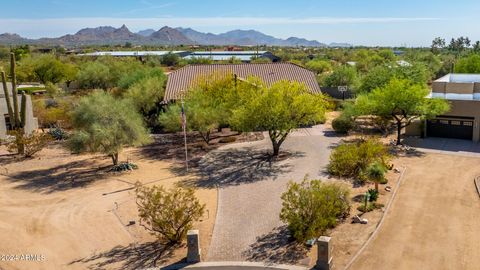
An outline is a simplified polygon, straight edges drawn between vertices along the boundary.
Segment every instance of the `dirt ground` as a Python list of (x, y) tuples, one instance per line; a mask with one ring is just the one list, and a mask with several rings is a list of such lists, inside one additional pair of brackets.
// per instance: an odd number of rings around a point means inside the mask
[[(154, 157), (165, 155), (166, 151), (154, 153), (137, 149), (129, 149), (122, 154), (121, 159), (128, 159), (139, 166), (138, 170), (121, 174), (107, 172), (110, 159), (96, 155), (72, 155), (56, 144), (41, 151), (36, 158), (22, 161), (14, 160), (4, 148), (0, 148), (0, 240), (0, 255), (37, 255), (33, 261), (8, 256), (3, 259), (14, 261), (0, 261), (0, 269), (134, 269), (149, 267), (161, 248), (147, 231), (139, 226), (134, 193), (133, 184), (138, 181), (145, 185), (161, 185), (169, 188), (176, 183), (188, 179), (179, 172), (184, 168), (174, 166), (172, 161), (158, 159)], [(201, 201), (206, 204), (206, 212), (202, 220), (194, 226), (200, 230), (202, 251), (205, 256), (213, 229), (216, 211), (217, 189), (197, 189), (196, 194)], [(157, 264), (169, 264), (180, 260), (186, 256), (186, 250), (181, 248), (174, 252), (163, 255)], [(130, 221), (135, 221), (134, 225), (128, 225)]]
[(480, 158), (429, 153), (423, 155), (400, 159), (399, 163), (407, 167), (399, 192), (376, 238), (367, 247), (350, 269), (433, 269), (437, 270), (448, 269), (479, 269), (480, 261), (480, 209), (479, 198), (472, 180), (480, 174), (480, 170), (478, 166)]

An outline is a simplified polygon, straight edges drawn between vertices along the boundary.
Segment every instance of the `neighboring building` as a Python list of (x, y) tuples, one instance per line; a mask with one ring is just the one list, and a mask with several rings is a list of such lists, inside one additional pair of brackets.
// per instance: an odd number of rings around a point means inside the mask
[(191, 53), (184, 57), (185, 59), (200, 58), (205, 58), (210, 59), (213, 61), (225, 61), (234, 58), (238, 59), (243, 62), (249, 62), (253, 59), (258, 58), (266, 58), (272, 61), (272, 62), (276, 62), (280, 60), (280, 58), (267, 51), (196, 51)]
[[(427, 121), (425, 127), (425, 135), (431, 137), (440, 137), (472, 140), (478, 142), (480, 138), (480, 74), (449, 74), (438, 79), (432, 83), (432, 87), (431, 98), (440, 98), (448, 100), (451, 107), (450, 111), (432, 120)], [(415, 133), (412, 128), (407, 129), (407, 134)], [(417, 129), (420, 130), (417, 125)]]
[[(0, 139), (5, 139), (7, 135), (7, 131), (11, 129), (10, 120), (8, 113), (7, 105), (2, 84), (0, 82)], [(37, 119), (33, 115), (33, 108), (31, 98), (28, 94), (27, 96), (26, 113), (26, 117), (25, 132), (28, 134), (32, 133), (34, 130), (38, 129), (38, 123)], [(18, 95), (18, 98), (19, 104), (21, 100), (21, 95)], [(9, 91), (11, 92), (11, 84), (8, 84)], [(13, 100), (11, 96), (10, 98), (13, 105)]]
[(169, 74), (165, 94), (164, 101), (167, 102), (178, 99), (182, 93), (192, 87), (197, 78), (211, 74), (226, 73), (230, 73), (241, 79), (245, 79), (251, 76), (259, 77), (264, 82), (269, 85), (281, 80), (297, 81), (305, 84), (312, 93), (322, 93), (318, 84), (314, 73), (304, 68), (291, 63), (260, 63), (258, 64), (224, 64), (202, 65), (188, 65)]
[(189, 54), (189, 52), (185, 51), (97, 51), (97, 52), (78, 54), (80, 56), (103, 56), (124, 57), (133, 57), (154, 56), (162, 56), (171, 53), (179, 55), (177, 56), (183, 57)]

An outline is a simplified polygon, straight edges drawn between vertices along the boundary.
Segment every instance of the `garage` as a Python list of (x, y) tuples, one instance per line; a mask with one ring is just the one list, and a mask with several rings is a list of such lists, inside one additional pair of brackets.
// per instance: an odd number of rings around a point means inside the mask
[(436, 119), (428, 120), (427, 123), (427, 136), (432, 137), (452, 138), (457, 139), (461, 139), (472, 140), (473, 136), (473, 131), (474, 121), (473, 117), (437, 117)]

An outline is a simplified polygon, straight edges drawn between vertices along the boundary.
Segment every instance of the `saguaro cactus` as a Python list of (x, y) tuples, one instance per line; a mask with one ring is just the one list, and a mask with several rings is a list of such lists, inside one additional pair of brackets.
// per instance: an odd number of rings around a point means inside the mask
[(23, 154), (24, 150), (23, 140), (25, 123), (26, 121), (26, 106), (27, 98), (24, 92), (22, 92), (21, 97), (20, 111), (18, 104), (18, 98), (16, 76), (16, 67), (15, 54), (11, 52), (11, 58), (10, 56), (11, 64), (11, 79), (12, 91), (13, 109), (12, 107), (12, 103), (10, 99), (10, 94), (8, 90), (7, 79), (4, 71), (1, 72), (2, 81), (7, 108), (11, 124), (13, 130), (13, 134), (16, 137), (17, 147), (19, 154)]

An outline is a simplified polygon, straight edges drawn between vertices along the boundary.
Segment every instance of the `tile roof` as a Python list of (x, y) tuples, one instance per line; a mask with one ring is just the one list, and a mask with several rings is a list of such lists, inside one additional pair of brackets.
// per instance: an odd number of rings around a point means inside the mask
[(314, 73), (300, 66), (290, 63), (252, 63), (248, 64), (227, 64), (197, 65), (188, 65), (169, 74), (165, 94), (164, 101), (176, 100), (182, 92), (187, 90), (192, 87), (193, 82), (199, 77), (224, 73), (231, 73), (241, 78), (246, 78), (250, 76), (254, 76), (258, 77), (268, 85), (271, 85), (276, 82), (282, 80), (298, 81), (305, 84), (312, 93), (322, 93), (318, 84)]

